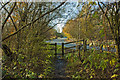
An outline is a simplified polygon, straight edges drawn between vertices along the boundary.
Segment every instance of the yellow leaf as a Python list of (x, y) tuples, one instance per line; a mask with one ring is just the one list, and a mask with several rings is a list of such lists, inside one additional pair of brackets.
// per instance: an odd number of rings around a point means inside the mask
[(110, 77), (113, 78), (114, 78), (118, 76), (118, 75), (115, 74)]
[(42, 78), (43, 78), (43, 76), (45, 75), (41, 74), (37, 77)]

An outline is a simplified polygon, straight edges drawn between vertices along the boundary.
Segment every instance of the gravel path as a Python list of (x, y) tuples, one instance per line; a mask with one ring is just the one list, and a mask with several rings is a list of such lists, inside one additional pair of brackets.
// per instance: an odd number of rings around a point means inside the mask
[(55, 58), (54, 65), (54, 69), (56, 69), (52, 72), (54, 73), (53, 78), (68, 78), (66, 77), (67, 73), (66, 75), (65, 70), (67, 63), (68, 62), (64, 59), (61, 59), (63, 58), (59, 55)]

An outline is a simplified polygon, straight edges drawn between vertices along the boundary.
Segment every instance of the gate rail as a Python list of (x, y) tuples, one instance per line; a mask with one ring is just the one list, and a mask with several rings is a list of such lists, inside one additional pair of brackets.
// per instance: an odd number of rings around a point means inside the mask
[[(64, 54), (71, 53), (73, 52), (73, 53), (77, 51), (79, 51), (79, 55), (80, 55), (80, 49), (82, 45), (80, 42), (83, 41), (83, 44), (86, 44), (86, 41), (82, 39), (77, 41), (67, 42), (66, 43), (62, 43), (62, 56), (64, 56)], [(55, 46), (53, 49), (47, 49), (47, 50), (55, 50), (55, 55), (57, 55), (57, 43), (50, 43), (50, 44), (46, 44), (46, 45), (52, 45)], [(67, 44), (76, 43), (76, 46), (65, 47), (65, 45), (67, 45)], [(76, 50), (75, 49), (71, 49), (71, 48), (75, 48), (76, 47)], [(67, 49), (69, 52), (67, 52)], [(70, 50), (72, 50), (71, 52)], [(77, 44), (77, 43), (79, 43)], [(78, 45), (78, 44), (80, 44)], [(85, 51), (85, 50), (84, 50)]]

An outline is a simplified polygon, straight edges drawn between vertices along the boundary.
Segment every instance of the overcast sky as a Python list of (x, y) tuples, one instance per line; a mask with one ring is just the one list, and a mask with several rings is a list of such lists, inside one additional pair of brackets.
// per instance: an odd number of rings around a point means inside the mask
[[(55, 28), (57, 31), (60, 31), (60, 34), (62, 32), (62, 28), (63, 28), (65, 24), (68, 20), (76, 18), (79, 13), (78, 8), (80, 9), (80, 8), (76, 6), (78, 6), (78, 2), (71, 2), (69, 5), (65, 6), (65, 10), (66, 9), (64, 14), (62, 14), (63, 18), (59, 18), (52, 21), (54, 23), (58, 23), (58, 22), (60, 23), (56, 25)], [(60, 29), (61, 30), (59, 30), (59, 29)]]

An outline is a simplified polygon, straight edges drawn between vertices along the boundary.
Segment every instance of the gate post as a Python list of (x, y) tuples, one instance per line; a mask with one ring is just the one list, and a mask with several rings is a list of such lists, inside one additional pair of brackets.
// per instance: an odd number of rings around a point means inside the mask
[(81, 45), (79, 45), (78, 47), (79, 55), (80, 60), (81, 59), (80, 56), (80, 49)]
[(81, 56), (80, 49), (82, 46), (82, 44), (79, 44), (79, 48), (78, 46), (79, 50), (79, 58), (81, 61)]
[(55, 55), (57, 55), (57, 43), (55, 43)]
[(62, 56), (64, 56), (64, 43), (62, 43)]
[(83, 45), (84, 53), (86, 50), (87, 44), (87, 40), (85, 39), (83, 39)]

